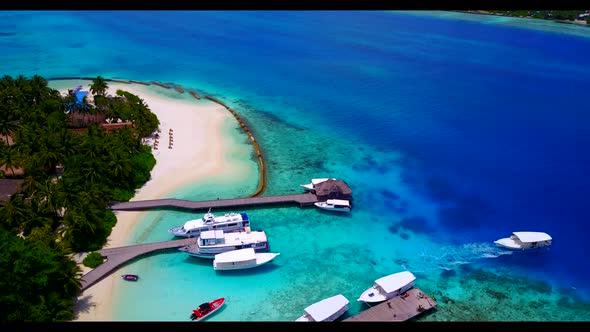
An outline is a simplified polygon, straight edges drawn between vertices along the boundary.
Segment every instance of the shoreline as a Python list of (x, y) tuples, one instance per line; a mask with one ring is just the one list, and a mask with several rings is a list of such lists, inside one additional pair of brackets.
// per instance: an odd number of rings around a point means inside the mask
[(575, 21), (565, 20), (550, 19), (540, 18), (536, 18), (532, 16), (519, 16), (505, 15), (500, 13), (496, 13), (483, 10), (456, 10), (455, 12), (468, 14), (485, 15), (502, 17), (519, 18), (535, 20), (542, 21), (553, 22), (565, 24), (569, 24), (583, 26), (590, 26), (586, 21), (582, 20), (573, 20)]
[[(150, 180), (137, 190), (135, 196), (129, 201), (166, 198), (173, 192), (190, 183), (228, 172), (229, 166), (226, 162), (224, 152), (228, 150), (229, 144), (224, 128), (228, 121), (234, 121), (234, 117), (221, 106), (211, 101), (191, 99), (187, 100), (168, 97), (147, 86), (137, 86), (128, 83), (109, 81), (108, 94), (115, 95), (117, 89), (125, 90), (141, 98), (160, 121), (159, 146), (152, 151), (157, 162), (152, 170)], [(74, 309), (75, 317), (74, 321), (112, 321), (112, 308), (119, 283), (117, 274), (113, 273), (88, 289), (80, 293)], [(117, 222), (103, 248), (115, 247), (129, 245), (130, 237), (134, 228), (146, 212), (138, 211), (116, 211)], [(65, 86), (74, 87), (80, 83), (87, 91), (89, 82), (85, 80), (64, 80), (59, 83), (52, 82), (52, 86)], [(146, 142), (154, 148), (154, 138), (148, 138)], [(84, 274), (92, 269), (80, 265)], [(56, 88), (62, 93), (67, 93), (67, 88)], [(92, 98), (91, 93), (87, 97)]]

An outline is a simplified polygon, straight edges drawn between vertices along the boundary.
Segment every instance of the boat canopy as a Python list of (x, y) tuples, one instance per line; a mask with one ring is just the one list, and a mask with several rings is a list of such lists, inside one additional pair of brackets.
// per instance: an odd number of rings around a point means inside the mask
[(224, 234), (223, 230), (211, 230), (209, 231), (203, 231), (200, 236), (202, 240), (211, 239), (222, 239), (224, 238)]
[(412, 273), (408, 271), (404, 271), (398, 273), (392, 274), (375, 280), (375, 283), (381, 287), (386, 293), (390, 293), (399, 289), (407, 285), (412, 282), (416, 279)]
[(314, 185), (319, 183), (324, 182), (330, 179), (336, 180), (333, 178), (314, 178), (316, 179), (312, 179), (311, 182)]
[(349, 206), (350, 204), (351, 203), (347, 200), (333, 199), (329, 199), (325, 202), (328, 204), (335, 205)]
[(520, 231), (522, 232), (513, 232), (513, 233), (520, 241), (524, 243), (539, 242), (552, 240), (551, 235), (550, 237), (547, 233), (541, 232), (524, 232)]
[(215, 260), (219, 263), (236, 262), (241, 261), (256, 260), (256, 254), (254, 248), (247, 248), (243, 249), (233, 250), (215, 255)]
[(315, 320), (313, 321), (319, 322), (323, 321), (345, 306), (349, 303), (348, 299), (341, 294), (339, 294), (315, 303), (305, 308), (305, 312)]

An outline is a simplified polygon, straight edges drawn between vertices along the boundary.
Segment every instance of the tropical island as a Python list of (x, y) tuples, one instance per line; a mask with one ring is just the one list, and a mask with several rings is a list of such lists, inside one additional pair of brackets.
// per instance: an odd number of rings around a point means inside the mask
[(590, 10), (484, 10), (470, 10), (465, 13), (506, 16), (524, 18), (550, 20), (562, 23), (567, 23), (585, 25), (590, 25)]
[(80, 290), (82, 269), (70, 256), (76, 252), (89, 252), (102, 248), (117, 221), (116, 216), (107, 207), (109, 201), (128, 201), (143, 184), (150, 179), (150, 173), (156, 162), (149, 146), (142, 143), (142, 139), (156, 131), (160, 123), (157, 117), (138, 96), (119, 89), (114, 96), (107, 94), (108, 86), (106, 80), (99, 76), (89, 85), (94, 98), (79, 100), (73, 89), (64, 95), (48, 86), (48, 80), (36, 75), (31, 78), (3, 76), (0, 83), (0, 182), (20, 180), (17, 192), (1, 202), (0, 213), (0, 272), (4, 277), (0, 282), (1, 303), (0, 320), (4, 322), (19, 321), (68, 321), (74, 318), (73, 306)]

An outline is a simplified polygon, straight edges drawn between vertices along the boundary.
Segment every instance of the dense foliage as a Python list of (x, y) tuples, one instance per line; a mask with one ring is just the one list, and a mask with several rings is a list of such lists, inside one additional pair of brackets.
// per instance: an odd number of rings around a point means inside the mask
[(84, 258), (82, 263), (86, 266), (91, 268), (95, 268), (96, 267), (104, 262), (104, 256), (97, 252), (91, 252)]
[(17, 321), (60, 321), (73, 319), (73, 304), (80, 287), (81, 270), (77, 264), (69, 258), (67, 250), (54, 240), (53, 234), (49, 228), (41, 227), (34, 229), (26, 239), (20, 238), (0, 227), (0, 280), (0, 318), (2, 322)]
[(557, 20), (563, 20), (572, 21), (582, 19), (589, 23), (590, 16), (585, 16), (590, 11), (586, 10), (516, 10), (512, 11), (502, 10), (491, 10), (488, 12), (507, 16), (522, 17), (529, 17), (542, 19)]
[[(72, 90), (65, 96), (48, 87), (47, 81), (38, 75), (28, 79), (22, 76), (15, 78), (4, 76), (0, 81), (0, 168), (1, 178), (23, 178), (22, 192), (14, 195), (0, 207), (0, 227), (1, 231), (0, 272), (3, 276), (0, 282), (0, 321), (53, 321), (72, 319), (72, 301), (79, 289), (79, 268), (67, 255), (72, 252), (94, 251), (102, 247), (116, 222), (116, 216), (107, 208), (110, 201), (128, 201), (136, 190), (148, 180), (155, 161), (148, 146), (141, 144), (141, 138), (153, 133), (159, 125), (158, 120), (140, 98), (124, 91), (118, 91), (116, 96), (108, 96), (106, 81), (99, 76), (90, 87), (96, 95), (92, 104), (86, 98), (80, 104)], [(133, 125), (106, 130), (97, 119), (118, 119)]]

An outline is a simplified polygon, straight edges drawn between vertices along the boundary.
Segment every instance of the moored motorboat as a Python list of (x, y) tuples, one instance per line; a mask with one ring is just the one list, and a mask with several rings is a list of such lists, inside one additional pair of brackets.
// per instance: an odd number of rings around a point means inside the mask
[(219, 298), (210, 302), (202, 303), (198, 308), (193, 310), (189, 318), (194, 321), (201, 321), (208, 317), (221, 308), (225, 302), (225, 298)]
[(179, 248), (178, 250), (185, 252), (192, 256), (206, 258), (214, 259), (215, 255), (234, 250), (248, 248), (252, 248), (257, 252), (268, 252), (270, 249), (267, 237), (265, 232), (261, 230), (252, 231), (247, 226), (244, 231), (226, 233), (222, 230), (208, 231), (202, 232), (197, 239), (196, 243)]
[(375, 280), (374, 285), (363, 292), (357, 300), (358, 302), (373, 303), (382, 302), (404, 293), (408, 290), (414, 287), (415, 276), (410, 271), (403, 271), (386, 276)]
[(252, 248), (246, 248), (229, 251), (214, 256), (213, 266), (215, 270), (232, 270), (247, 269), (263, 265), (271, 261), (280, 254), (279, 253), (261, 252), (257, 252)]
[(245, 213), (229, 213), (222, 216), (216, 216), (209, 210), (202, 218), (198, 219), (190, 220), (179, 226), (176, 226), (168, 230), (169, 234), (179, 237), (197, 237), (204, 231), (213, 230), (236, 231), (240, 231), (250, 226), (249, 216)]
[(498, 246), (509, 249), (518, 250), (525, 250), (538, 249), (543, 248), (550, 247), (552, 243), (552, 237), (546, 233), (542, 232), (521, 231), (519, 232), (513, 232), (510, 237), (500, 239), (493, 242)]
[(138, 281), (139, 277), (138, 275), (132, 274), (125, 274), (121, 276), (124, 280), (131, 281)]
[(330, 211), (346, 212), (350, 212), (352, 208), (350, 201), (346, 200), (336, 199), (329, 199), (324, 202), (315, 202), (314, 205), (319, 208), (322, 209)]
[(304, 309), (304, 314), (295, 320), (299, 322), (330, 322), (335, 320), (347, 311), (348, 309), (349, 300), (341, 294), (339, 294), (334, 296), (324, 299), (309, 306)]

